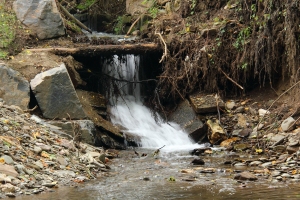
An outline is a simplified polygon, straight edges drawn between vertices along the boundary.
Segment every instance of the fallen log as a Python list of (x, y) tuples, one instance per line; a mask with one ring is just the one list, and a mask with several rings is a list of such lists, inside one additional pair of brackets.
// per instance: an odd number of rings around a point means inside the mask
[(158, 51), (162, 51), (158, 44), (152, 43), (149, 43), (145, 44), (131, 44), (109, 45), (96, 45), (98, 46), (93, 45), (85, 47), (77, 47), (71, 48), (59, 47), (45, 48), (29, 49), (25, 50), (33, 53), (36, 52), (50, 52), (55, 54), (64, 56), (68, 55), (77, 56), (93, 56), (109, 54), (109, 55), (116, 54), (140, 54), (148, 52)]

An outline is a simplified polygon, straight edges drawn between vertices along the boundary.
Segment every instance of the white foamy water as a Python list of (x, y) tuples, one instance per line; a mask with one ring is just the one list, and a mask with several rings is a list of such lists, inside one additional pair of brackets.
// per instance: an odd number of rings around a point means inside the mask
[[(170, 122), (168, 123), (164, 122), (159, 116), (156, 122), (150, 110), (141, 103), (140, 90), (139, 84), (130, 84), (127, 82), (122, 82), (119, 86), (127, 96), (120, 98), (110, 99), (115, 104), (111, 109), (111, 119), (114, 124), (124, 128), (125, 135), (128, 133), (138, 136), (139, 139), (138, 144), (146, 148), (159, 148), (165, 145), (165, 147), (161, 150), (165, 151), (190, 150), (199, 147), (200, 145), (194, 143), (188, 136), (188, 134), (183, 131), (178, 124)], [(104, 72), (109, 74), (115, 78), (130, 81), (139, 81), (139, 58), (132, 55), (127, 55), (124, 63), (121, 63), (117, 56), (114, 57), (114, 65), (110, 64), (105, 67)]]

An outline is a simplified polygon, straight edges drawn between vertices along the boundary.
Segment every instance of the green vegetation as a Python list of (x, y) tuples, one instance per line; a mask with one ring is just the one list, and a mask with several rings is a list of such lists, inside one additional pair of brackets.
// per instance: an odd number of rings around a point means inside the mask
[(115, 26), (114, 25), (114, 30), (115, 34), (121, 34), (122, 32), (123, 22), (123, 18), (124, 17), (120, 16), (117, 18), (117, 22)]
[(77, 9), (81, 10), (85, 10), (89, 8), (92, 4), (94, 4), (96, 0), (85, 0), (85, 1), (80, 3), (77, 7)]
[(13, 41), (14, 41), (16, 33), (15, 32), (15, 28), (16, 18), (14, 14), (6, 12), (4, 9), (4, 5), (1, 5), (0, 3), (0, 49), (0, 59), (4, 59), (5, 58), (9, 55), (8, 54), (5, 50), (12, 42)]
[(80, 27), (76, 25), (77, 24), (72, 21), (66, 20), (65, 23), (66, 21), (66, 26), (71, 30), (77, 33), (80, 33), (81, 32), (81, 28)]
[(241, 50), (243, 46), (247, 43), (247, 39), (249, 38), (251, 33), (251, 28), (249, 27), (245, 27), (247, 28), (244, 28), (240, 31), (236, 40), (233, 45), (235, 48)]

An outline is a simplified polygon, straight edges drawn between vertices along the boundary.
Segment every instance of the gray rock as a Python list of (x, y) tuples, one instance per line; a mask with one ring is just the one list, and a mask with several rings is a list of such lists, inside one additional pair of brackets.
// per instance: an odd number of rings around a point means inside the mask
[(57, 8), (55, 0), (16, 0), (13, 7), (19, 20), (28, 27), (37, 35), (39, 39), (47, 39), (65, 35), (65, 32), (62, 18)]
[(53, 172), (53, 174), (59, 177), (63, 178), (70, 177), (75, 178), (76, 176), (75, 172), (67, 170), (57, 170)]
[(235, 175), (234, 179), (241, 180), (257, 180), (257, 177), (253, 174), (249, 172), (245, 172), (247, 171), (240, 173)]
[(10, 165), (11, 164), (15, 163), (14, 162), (14, 161), (11, 157), (7, 155), (4, 155), (0, 158), (4, 159), (5, 163)]
[[(192, 106), (197, 114), (215, 113), (217, 110), (216, 99), (214, 95), (207, 95), (201, 94), (197, 94), (195, 95), (190, 95), (189, 98)], [(224, 109), (225, 107), (225, 105), (222, 99), (218, 98), (219, 99), (219, 103), (218, 104), (219, 108)]]
[(86, 116), (84, 112), (81, 104), (76, 93), (64, 64), (61, 64), (60, 66), (41, 73), (36, 75), (34, 79), (31, 80), (30, 85), (33, 92), (35, 96), (45, 118), (55, 119), (61, 119), (65, 118), (78, 119), (85, 118)]
[(260, 161), (254, 161), (250, 163), (249, 166), (257, 166), (263, 163)]
[(56, 160), (59, 164), (63, 166), (67, 166), (68, 164), (69, 163), (65, 160), (67, 159), (63, 159), (65, 158), (61, 156), (57, 156), (56, 159)]
[(266, 167), (272, 166), (272, 162), (268, 162), (264, 163), (261, 165), (263, 168), (268, 168)]
[(291, 175), (287, 173), (284, 173), (280, 175), (283, 177), (286, 178), (291, 178)]
[(18, 176), (18, 172), (16, 171), (14, 167), (6, 164), (1, 164), (0, 167), (0, 173), (2, 173), (13, 177), (17, 177)]
[(292, 117), (289, 117), (283, 121), (281, 125), (281, 127), (282, 131), (286, 132), (287, 131), (293, 127), (291, 127), (295, 121), (296, 120)]
[(80, 129), (78, 129), (82, 142), (85, 142), (89, 144), (94, 145), (95, 143), (94, 135), (97, 133), (94, 123), (90, 120), (73, 120), (72, 122), (70, 121), (65, 122), (61, 121), (50, 121), (49, 123), (56, 126), (61, 128), (61, 130), (73, 137), (74, 135), (74, 126), (76, 126)]
[(28, 81), (18, 72), (5, 66), (2, 64), (0, 64), (0, 98), (1, 98), (5, 101), (7, 105), (14, 105), (18, 106), (23, 110), (27, 109), (29, 101), (30, 101), (30, 89)]
[(207, 127), (203, 123), (197, 116), (195, 112), (188, 102), (188, 100), (186, 100), (179, 104), (179, 105), (175, 112), (174, 112), (168, 117), (169, 121), (171, 121), (175, 122), (181, 126), (189, 135), (194, 141), (199, 142), (197, 141), (202, 141), (206, 135), (207, 131)]
[(34, 146), (34, 147), (33, 151), (37, 154), (41, 153), (42, 152), (42, 148), (38, 146)]
[(271, 171), (271, 175), (274, 177), (276, 177), (280, 175), (281, 173), (282, 172), (276, 170), (272, 172)]

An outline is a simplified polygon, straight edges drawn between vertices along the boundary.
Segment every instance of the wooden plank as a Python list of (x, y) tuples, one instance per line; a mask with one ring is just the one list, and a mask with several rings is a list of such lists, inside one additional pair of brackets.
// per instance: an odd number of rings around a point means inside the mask
[(39, 52), (46, 51), (51, 52), (57, 55), (61, 55), (66, 56), (66, 55), (85, 56), (92, 56), (112, 54), (142, 54), (148, 52), (161, 51), (161, 49), (158, 44), (152, 43), (148, 43), (146, 44), (132, 44), (110, 45), (93, 45), (85, 47), (76, 47), (72, 48), (60, 47), (43, 48), (33, 49), (28, 49), (25, 51), (29, 51), (33, 53), (35, 52)]

